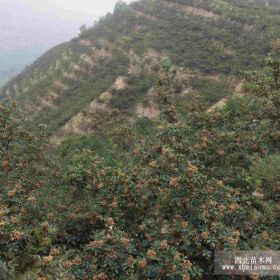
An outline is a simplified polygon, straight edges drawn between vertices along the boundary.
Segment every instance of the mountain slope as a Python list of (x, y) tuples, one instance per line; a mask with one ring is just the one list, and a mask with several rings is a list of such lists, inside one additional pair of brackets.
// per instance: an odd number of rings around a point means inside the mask
[[(101, 20), (94, 29), (86, 30), (77, 38), (51, 49), (6, 86), (3, 91), (3, 103), (15, 101), (20, 108), (0, 106), (0, 247), (0, 279), (108, 280), (113, 279), (170, 280), (259, 279), (260, 269), (251, 275), (217, 275), (214, 270), (218, 267), (214, 260), (216, 252), (234, 252), (246, 250), (274, 251), (279, 248), (280, 139), (280, 39), (269, 41), (279, 35), (279, 13), (277, 2), (273, 9), (264, 1), (143, 1), (130, 6), (118, 5), (115, 13)], [(50, 145), (50, 139), (60, 141), (70, 134), (79, 134), (68, 138), (60, 145)], [(44, 125), (38, 123), (46, 123), (49, 135), (45, 135)], [(274, 279), (274, 275), (269, 275), (263, 279)], [(226, 257), (221, 265), (229, 263)]]
[[(264, 7), (263, 3), (252, 6), (251, 2), (213, 0), (205, 1), (178, 0), (174, 1), (149, 1), (137, 2), (101, 19), (92, 29), (86, 30), (78, 37), (49, 51), (21, 74), (4, 87), (1, 95), (4, 99), (17, 102), (21, 106), (31, 107), (33, 124), (47, 123), (50, 132), (61, 130), (60, 134), (71, 132), (83, 133), (88, 131), (92, 114), (106, 114), (113, 109), (118, 109), (130, 118), (139, 116), (156, 117), (157, 109), (152, 100), (154, 78), (159, 64), (172, 68), (178, 95), (185, 96), (197, 89), (205, 92), (205, 100), (211, 105), (232, 92), (239, 87), (240, 80), (236, 78), (241, 71), (257, 67), (269, 49), (271, 40), (280, 36), (279, 25), (280, 21), (276, 8)], [(212, 88), (209, 94), (207, 87)]]

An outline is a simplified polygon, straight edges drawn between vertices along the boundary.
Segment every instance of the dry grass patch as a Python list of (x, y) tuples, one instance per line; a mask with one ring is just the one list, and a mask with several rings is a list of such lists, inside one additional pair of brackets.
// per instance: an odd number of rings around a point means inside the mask
[(174, 8), (180, 12), (184, 12), (187, 15), (193, 15), (200, 16), (206, 18), (215, 19), (213, 20), (218, 20), (220, 16), (211, 11), (204, 9), (191, 6), (183, 5), (175, 3), (167, 2), (163, 1), (162, 3), (164, 7), (173, 8)]

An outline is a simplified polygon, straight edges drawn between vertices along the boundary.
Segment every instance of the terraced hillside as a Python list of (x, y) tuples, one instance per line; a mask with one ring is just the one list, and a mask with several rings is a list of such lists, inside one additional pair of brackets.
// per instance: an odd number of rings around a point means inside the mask
[(58, 46), (49, 51), (4, 87), (1, 94), (2, 100), (11, 102), (15, 101), (21, 107), (29, 107), (34, 124), (47, 123), (50, 133), (62, 136), (70, 132), (82, 134), (90, 131), (91, 116), (95, 114), (107, 114), (114, 109), (118, 109), (131, 120), (144, 116), (152, 119), (158, 116), (158, 109), (152, 98), (155, 74), (159, 65), (171, 68), (174, 75), (174, 86), (179, 97), (187, 102), (191, 92), (199, 93), (210, 107), (224, 97), (241, 90), (242, 79), (238, 76), (241, 71), (256, 68), (269, 50), (271, 40), (280, 36), (278, 27), (280, 23), (279, 6), (275, 1), (273, 9), (264, 1), (236, 1), (216, 0), (209, 1), (177, 0), (144, 0), (121, 8), (103, 18), (91, 29), (86, 30), (78, 37), (69, 42)]
[(278, 275), (259, 276), (260, 271), (245, 271), (249, 275), (216, 275), (214, 258), (217, 252), (255, 251), (272, 252), (279, 249), (280, 139), (280, 1), (260, 0), (184, 0), (178, 1), (145, 0), (127, 6), (121, 1), (117, 4), (113, 15), (107, 15), (92, 29), (84, 30), (80, 36), (49, 51), (8, 84), (1, 93), (3, 103), (17, 102), (18, 106), (0, 106), (0, 279), (75, 280), (153, 280), (279, 279)]

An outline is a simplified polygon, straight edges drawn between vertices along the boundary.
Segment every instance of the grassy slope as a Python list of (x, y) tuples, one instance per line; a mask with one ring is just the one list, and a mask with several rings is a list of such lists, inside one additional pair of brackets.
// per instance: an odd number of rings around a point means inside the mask
[[(168, 56), (174, 65), (197, 70), (207, 75), (237, 75), (241, 71), (250, 69), (257, 66), (267, 52), (271, 39), (280, 36), (278, 27), (279, 19), (274, 9), (255, 6), (237, 1), (224, 1), (218, 0), (207, 2), (186, 0), (166, 1), (145, 1), (135, 3), (122, 11), (105, 17), (92, 29), (88, 30), (72, 41), (52, 49), (36, 61), (21, 74), (5, 86), (2, 92), (2, 96), (9, 96), (10, 99), (32, 106), (35, 123), (48, 123), (51, 130), (57, 130), (65, 124), (74, 116), (86, 108), (89, 103), (109, 88), (119, 76), (126, 75), (127, 79), (132, 79), (134, 83), (126, 92), (116, 92), (110, 106), (129, 111), (140, 100), (144, 100), (145, 94), (135, 90), (135, 85), (143, 80), (145, 70), (141, 67), (147, 57), (148, 50), (153, 49), (158, 56)], [(131, 59), (130, 55), (131, 51), (138, 57), (137, 63), (143, 73), (136, 77), (127, 74)], [(94, 48), (108, 51), (111, 55), (100, 58), (91, 50)], [(64, 77), (65, 73), (75, 74), (79, 79), (75, 80)], [(85, 54), (90, 58), (93, 65), (81, 58)], [(151, 77), (144, 77), (148, 84), (152, 83)], [(79, 65), (80, 71), (73, 70), (73, 65)], [(53, 98), (49, 94), (54, 91), (57, 96)], [(91, 43), (81, 43), (81, 39)], [(57, 81), (64, 86), (55, 85)], [(219, 97), (224, 95), (220, 92)], [(220, 88), (220, 84), (215, 85)]]

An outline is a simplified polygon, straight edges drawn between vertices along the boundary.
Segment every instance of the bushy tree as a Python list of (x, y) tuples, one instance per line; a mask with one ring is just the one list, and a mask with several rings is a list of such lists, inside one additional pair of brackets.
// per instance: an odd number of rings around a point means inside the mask
[(0, 183), (1, 187), (0, 194), (0, 259), (1, 257), (0, 271), (1, 279), (16, 279), (16, 275), (27, 268), (39, 259), (37, 257), (44, 253), (51, 241), (51, 233), (48, 229), (48, 224), (46, 221), (46, 213), (44, 210), (44, 201), (40, 203), (38, 194), (46, 185), (48, 180), (46, 175), (50, 175), (48, 167), (45, 163), (45, 152), (47, 148), (44, 138), (44, 133), (33, 134), (25, 130), (23, 120), (21, 122), (16, 119), (13, 114), (14, 108), (8, 108), (0, 107)]
[(278, 215), (277, 197), (273, 195), (279, 188), (276, 164), (279, 160), (279, 92), (269, 69), (248, 74), (247, 96), (232, 97), (221, 110), (209, 113), (194, 100), (189, 104), (187, 116), (181, 116), (176, 110), (174, 92), (171, 85), (169, 68), (158, 72), (156, 101), (161, 111), (161, 118), (156, 123), (154, 134), (149, 141), (133, 132), (129, 124), (107, 132), (111, 137), (126, 135), (125, 143), (129, 143), (126, 156), (127, 164), (111, 164), (95, 151), (83, 147), (69, 150), (60, 162), (60, 167), (52, 166), (53, 173), (49, 170), (50, 165), (44, 156), (45, 146), (40, 138), (27, 132), (12, 118), (10, 109), (1, 109), (1, 185), (5, 186), (1, 192), (1, 259), (0, 268), (5, 279), (17, 279), (22, 271), (25, 279), (95, 279), (99, 280), (120, 279), (215, 279), (213, 272), (213, 261), (215, 250), (276, 249), (278, 245), (277, 219)]
[[(262, 142), (269, 144), (268, 138), (262, 138), (252, 146), (253, 139), (260, 129), (243, 130), (243, 125), (249, 125), (257, 112), (256, 105), (245, 106), (244, 102), (257, 102), (252, 95), (252, 101), (244, 99), (235, 104), (233, 100), (221, 111), (212, 115), (194, 110), (187, 119), (181, 119), (173, 105), (168, 72), (161, 71), (157, 83), (158, 94), (157, 101), (162, 109), (163, 119), (158, 126), (154, 142), (144, 146), (140, 145), (133, 150), (133, 156), (138, 158), (137, 164), (119, 168), (107, 166), (95, 153), (86, 150), (76, 151), (70, 165), (66, 167), (65, 185), (67, 192), (63, 199), (68, 196), (72, 197), (65, 208), (69, 210), (62, 220), (60, 232), (64, 239), (74, 250), (64, 264), (70, 275), (74, 275), (75, 279), (91, 278), (100, 279), (211, 279), (213, 272), (213, 259), (215, 250), (252, 249), (260, 248), (265, 249), (276, 248), (277, 232), (274, 231), (277, 215), (277, 207), (272, 198), (263, 194), (263, 186), (256, 185), (250, 168), (254, 158), (263, 156)], [(74, 189), (69, 194), (70, 186)]]
[(115, 4), (114, 11), (114, 13), (118, 13), (126, 9), (128, 6), (124, 1), (120, 0)]

